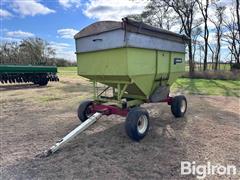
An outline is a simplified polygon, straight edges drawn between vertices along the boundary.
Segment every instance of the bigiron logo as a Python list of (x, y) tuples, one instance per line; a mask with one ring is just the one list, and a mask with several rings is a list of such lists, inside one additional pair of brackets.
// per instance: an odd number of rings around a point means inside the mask
[(207, 162), (207, 164), (196, 164), (196, 162), (195, 161), (191, 162), (187, 161), (182, 161), (181, 164), (181, 175), (192, 175), (196, 176), (197, 179), (203, 179), (211, 175), (226, 176), (233, 177), (238, 174), (238, 171), (236, 166), (234, 165), (226, 165), (226, 166), (219, 164), (221, 163), (212, 164), (211, 162)]

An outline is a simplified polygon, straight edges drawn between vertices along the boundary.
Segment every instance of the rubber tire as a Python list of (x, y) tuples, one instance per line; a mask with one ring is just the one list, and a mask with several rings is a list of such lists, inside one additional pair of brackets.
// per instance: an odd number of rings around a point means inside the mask
[[(187, 109), (187, 102), (186, 97), (181, 95), (182, 96), (176, 96), (174, 97), (172, 102), (171, 105), (171, 110), (173, 115), (177, 118), (183, 117)], [(184, 112), (181, 112), (181, 107), (182, 101), (185, 101), (186, 103), (186, 107)]]
[(39, 79), (35, 79), (35, 78), (32, 80), (33, 84), (38, 85), (39, 81)]
[[(125, 126), (126, 134), (134, 141), (139, 141), (145, 137), (148, 131), (149, 127), (149, 115), (146, 109), (145, 109), (141, 107), (135, 107), (131, 109), (128, 114), (125, 122)], [(145, 115), (147, 116), (148, 124), (146, 129), (144, 133), (139, 133), (137, 127), (138, 123), (138, 119), (139, 119), (141, 115)]]
[(81, 122), (83, 122), (87, 120), (88, 118), (86, 112), (87, 108), (93, 104), (93, 102), (91, 101), (84, 101), (79, 105), (78, 110), (78, 117)]
[(48, 79), (47, 78), (43, 78), (39, 80), (39, 83), (38, 81), (39, 86), (46, 86), (48, 83)]

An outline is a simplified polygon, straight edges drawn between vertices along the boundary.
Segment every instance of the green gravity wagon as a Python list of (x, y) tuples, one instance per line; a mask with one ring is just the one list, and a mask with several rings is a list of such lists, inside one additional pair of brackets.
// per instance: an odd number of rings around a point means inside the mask
[(38, 85), (43, 86), (47, 85), (49, 81), (57, 81), (59, 80), (56, 74), (57, 74), (57, 67), (53, 66), (42, 66), (22, 65), (0, 65), (0, 82), (4, 84), (9, 83), (27, 83), (31, 82)]
[(149, 127), (149, 115), (146, 109), (139, 106), (144, 103), (152, 103), (165, 102), (171, 106), (171, 111), (175, 117), (183, 117), (187, 108), (187, 102), (184, 96), (169, 97), (169, 93), (171, 84), (184, 72), (185, 68), (184, 57), (185, 59), (185, 44), (188, 39), (186, 36), (160, 29), (138, 22), (124, 18), (122, 22), (108, 21), (103, 21), (94, 23), (83, 29), (74, 36), (76, 43), (76, 51), (78, 67), (78, 74), (92, 81), (93, 87), (93, 100), (82, 102), (78, 108), (78, 116), (82, 123), (53, 146), (47, 151), (45, 151), (43, 156), (47, 156), (55, 152), (63, 145), (69, 141), (96, 121), (103, 115), (109, 115), (113, 114), (126, 117), (125, 127), (127, 135), (134, 141), (139, 141), (144, 138), (148, 131)]
[[(141, 104), (146, 103), (167, 102), (171, 107), (172, 113), (177, 117), (182, 117), (186, 111), (187, 107), (186, 98), (183, 96), (169, 97), (170, 87), (177, 78), (185, 72), (185, 45), (188, 37), (165, 30), (150, 26), (143, 23), (124, 18), (122, 22), (108, 21), (103, 21), (94, 23), (83, 29), (74, 36), (76, 43), (76, 51), (78, 67), (78, 74), (92, 81), (93, 83), (94, 100), (81, 103), (78, 109), (78, 114), (79, 118), (82, 122), (89, 118), (94, 112), (99, 112), (105, 115), (115, 114), (128, 117), (126, 119), (126, 131), (129, 137), (134, 140), (138, 141), (146, 135), (149, 125), (149, 117), (148, 113), (144, 108), (140, 107)], [(104, 86), (98, 87), (99, 83)]]

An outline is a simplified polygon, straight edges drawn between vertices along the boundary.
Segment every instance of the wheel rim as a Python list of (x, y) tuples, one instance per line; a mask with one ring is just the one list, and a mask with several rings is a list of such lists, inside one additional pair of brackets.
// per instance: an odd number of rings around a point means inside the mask
[(182, 100), (181, 105), (181, 109), (180, 107), (181, 113), (184, 113), (186, 109), (186, 105), (187, 107), (186, 102), (185, 100)]
[(87, 108), (85, 112), (86, 117), (89, 118), (93, 115), (91, 108), (91, 106), (87, 107)]
[(148, 126), (148, 119), (146, 115), (141, 115), (139, 119), (138, 120), (137, 129), (140, 134), (143, 134), (146, 130)]

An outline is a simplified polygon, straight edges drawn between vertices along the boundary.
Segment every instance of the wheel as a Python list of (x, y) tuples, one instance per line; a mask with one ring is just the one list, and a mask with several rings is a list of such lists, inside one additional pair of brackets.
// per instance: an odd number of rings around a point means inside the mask
[(38, 82), (37, 81), (33, 81), (31, 82), (35, 85), (38, 85)]
[(34, 84), (38, 84), (40, 86), (46, 86), (48, 83), (49, 79), (45, 76), (38, 75), (34, 75), (33, 77), (32, 75), (32, 81)]
[(39, 84), (39, 86), (46, 86), (48, 83), (48, 79), (47, 78), (43, 78), (39, 80), (37, 84)]
[(78, 108), (78, 117), (81, 122), (83, 122), (89, 118), (91, 115), (92, 117), (93, 112), (92, 114), (90, 107), (92, 106), (93, 102), (91, 101), (85, 101), (81, 103)]
[(178, 118), (179, 117), (183, 117), (187, 109), (187, 101), (185, 97), (186, 96), (177, 96), (175, 97), (174, 97), (172, 102), (171, 105), (171, 110), (173, 115)]
[(131, 109), (128, 114), (125, 123), (125, 129), (127, 134), (131, 139), (135, 141), (139, 141), (145, 137), (148, 131), (149, 127), (149, 115), (147, 111), (144, 108), (140, 107), (135, 107)]
[(37, 79), (33, 79), (32, 81), (34, 85), (39, 85), (39, 82), (41, 82)]

